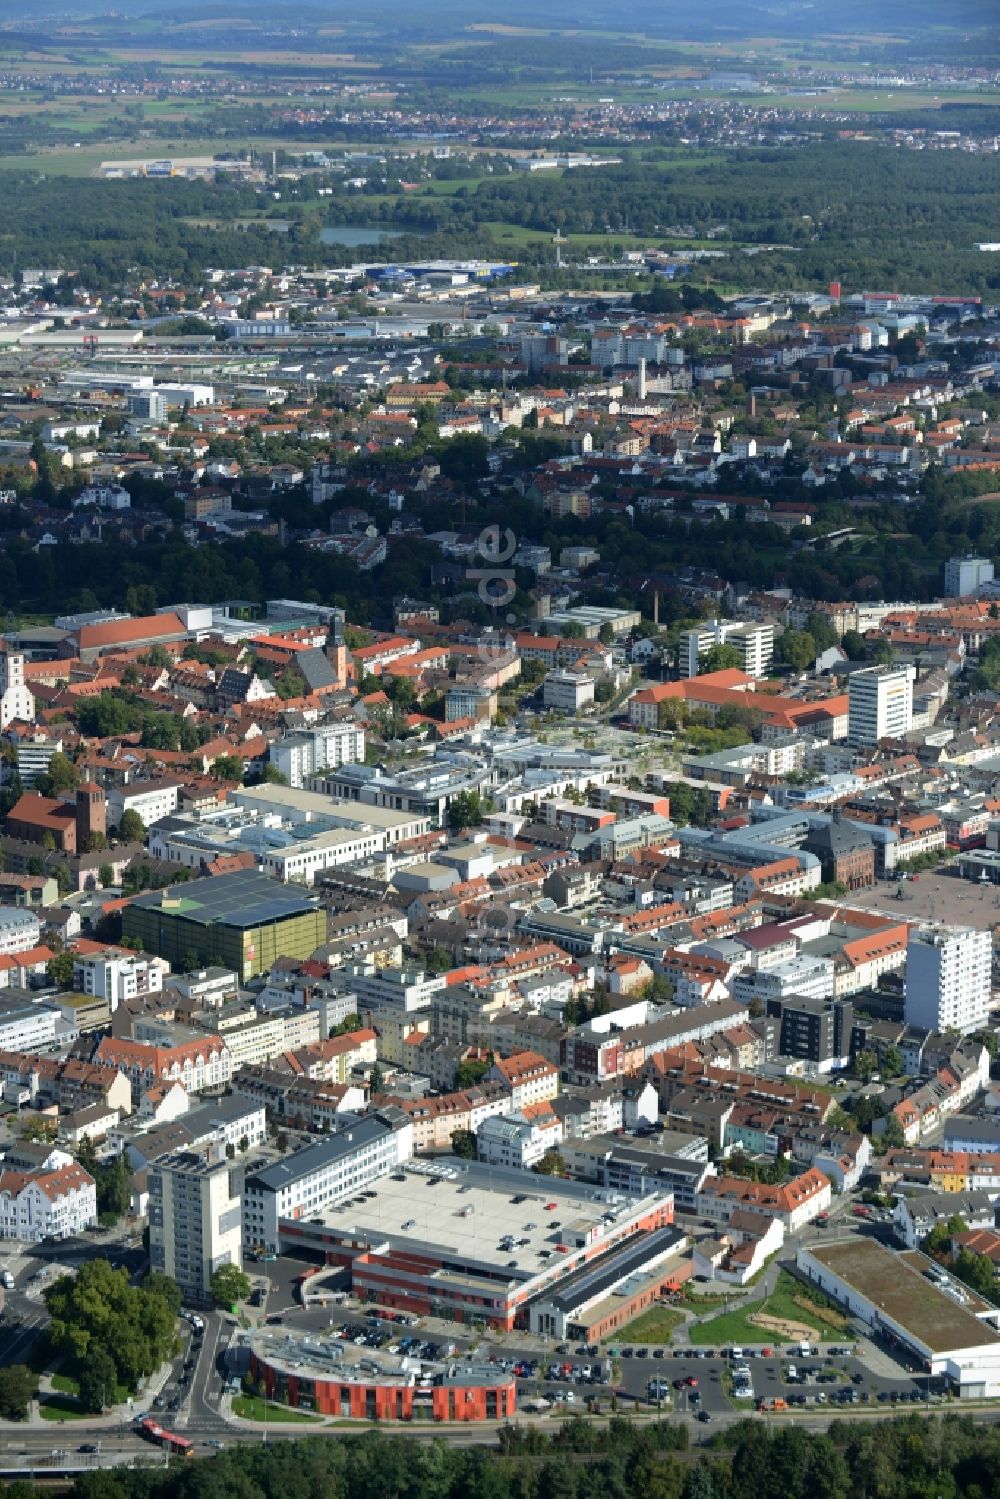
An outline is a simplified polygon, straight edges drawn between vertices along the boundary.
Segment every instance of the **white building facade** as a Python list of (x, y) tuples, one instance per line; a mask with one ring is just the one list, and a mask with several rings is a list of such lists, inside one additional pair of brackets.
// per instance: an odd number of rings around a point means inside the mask
[(938, 1032), (956, 1031), (966, 1034), (976, 1031), (988, 1022), (991, 994), (992, 939), (989, 930), (934, 927), (923, 927), (909, 933), (905, 980), (905, 1018), (907, 1024)]
[(849, 681), (849, 710), (848, 741), (852, 748), (875, 745), (884, 738), (899, 738), (910, 731), (913, 719), (912, 692), (916, 669), (911, 665), (896, 666), (875, 666), (852, 672)]

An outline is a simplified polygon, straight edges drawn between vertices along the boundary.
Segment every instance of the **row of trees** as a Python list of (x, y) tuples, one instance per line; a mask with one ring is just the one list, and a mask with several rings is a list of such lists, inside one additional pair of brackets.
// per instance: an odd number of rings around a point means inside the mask
[(667, 1422), (639, 1426), (615, 1416), (604, 1429), (580, 1417), (562, 1424), (553, 1432), (510, 1426), (502, 1429), (496, 1446), (453, 1446), (437, 1441), (372, 1433), (233, 1447), (210, 1460), (171, 1467), (86, 1473), (76, 1482), (75, 1499), (361, 1499), (611, 1499), (809, 1499), (986, 1499), (993, 1494), (1000, 1455), (1000, 1427), (977, 1425), (969, 1415), (928, 1420), (914, 1415), (890, 1422), (832, 1421), (827, 1432), (812, 1432), (796, 1425), (746, 1420), (715, 1438), (693, 1461), (684, 1424)]

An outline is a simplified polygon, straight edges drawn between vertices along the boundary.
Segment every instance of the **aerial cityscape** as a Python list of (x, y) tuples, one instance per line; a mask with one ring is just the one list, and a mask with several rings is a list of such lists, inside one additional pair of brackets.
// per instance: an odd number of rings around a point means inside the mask
[(804, 2), (567, 6), (240, 4), (36, 7), (0, 2), (0, 1178), (0, 1499), (885, 1499), (992, 1499), (1000, 1452), (1000, 19), (987, 0), (821, 8)]

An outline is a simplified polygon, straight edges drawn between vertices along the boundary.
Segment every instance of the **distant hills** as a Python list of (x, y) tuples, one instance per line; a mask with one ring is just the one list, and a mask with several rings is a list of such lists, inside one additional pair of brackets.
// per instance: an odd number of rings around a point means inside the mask
[(126, 32), (131, 17), (162, 20), (164, 32), (190, 21), (240, 15), (278, 29), (337, 24), (372, 35), (383, 29), (390, 36), (417, 30), (446, 39), (477, 23), (538, 27), (540, 22), (553, 31), (565, 28), (581, 32), (633, 31), (666, 40), (713, 42), (744, 38), (796, 39), (874, 35), (929, 41), (934, 34), (1000, 29), (1000, 8), (991, 0), (884, 0), (876, 8), (867, 0), (841, 0), (834, 6), (819, 0), (707, 0), (695, 6), (683, 0), (549, 0), (543, 10), (525, 0), (512, 0), (501, 10), (480, 0), (381, 0), (300, 6), (265, 0), (210, 0), (199, 8), (182, 6), (168, 11), (161, 0), (118, 0), (111, 11), (96, 8), (93, 0), (40, 0), (0, 0), (0, 23), (51, 26), (63, 19), (93, 17), (101, 33), (113, 32), (118, 21)]

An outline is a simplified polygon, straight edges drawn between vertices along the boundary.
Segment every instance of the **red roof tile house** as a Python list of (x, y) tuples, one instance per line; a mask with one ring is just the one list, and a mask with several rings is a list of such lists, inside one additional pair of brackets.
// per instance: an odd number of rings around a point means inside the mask
[(768, 1185), (740, 1177), (722, 1176), (707, 1180), (698, 1195), (697, 1216), (727, 1225), (734, 1214), (746, 1209), (780, 1220), (786, 1232), (793, 1232), (830, 1208), (832, 1194), (831, 1181), (818, 1168), (811, 1168), (783, 1185)]
[(229, 1051), (220, 1037), (206, 1036), (204, 1041), (186, 1042), (172, 1047), (155, 1045), (112, 1036), (101, 1041), (94, 1059), (101, 1065), (119, 1069), (129, 1078), (134, 1099), (137, 1104), (149, 1088), (163, 1081), (176, 1080), (181, 1082), (189, 1094), (227, 1085), (232, 1077), (232, 1064)]
[(559, 1089), (559, 1070), (538, 1053), (525, 1051), (495, 1062), (487, 1077), (487, 1081), (499, 1081), (509, 1092), (513, 1110), (520, 1111), (528, 1106), (549, 1100), (557, 1096)]
[(0, 1237), (37, 1243), (49, 1237), (64, 1239), (75, 1235), (98, 1221), (95, 1180), (75, 1162), (52, 1170), (28, 1173), (11, 1170), (0, 1171)]

